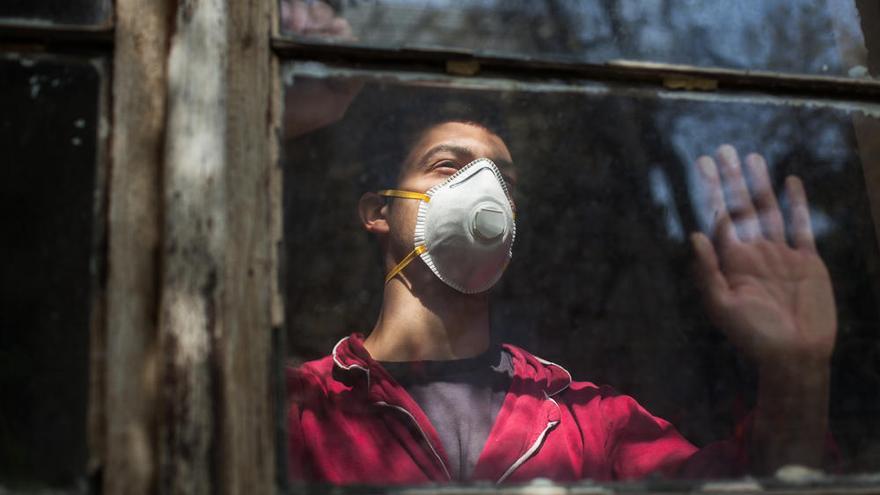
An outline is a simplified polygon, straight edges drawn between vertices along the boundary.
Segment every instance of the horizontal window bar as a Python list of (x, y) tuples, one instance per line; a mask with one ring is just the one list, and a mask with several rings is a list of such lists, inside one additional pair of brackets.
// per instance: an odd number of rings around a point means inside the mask
[(610, 61), (604, 64), (572, 63), (549, 59), (535, 59), (527, 57), (493, 57), (481, 56), (465, 51), (422, 49), (380, 49), (340, 43), (306, 43), (275, 37), (271, 42), (275, 53), (283, 58), (350, 64), (362, 68), (371, 67), (402, 70), (438, 71), (451, 74), (518, 77), (569, 78), (651, 84), (671, 89), (696, 90), (735, 90), (758, 91), (767, 93), (840, 99), (853, 99), (874, 101), (880, 99), (880, 80), (813, 75), (803, 75), (775, 72), (712, 68), (634, 61)]
[(16, 22), (12, 20), (1, 20), (0, 25), (0, 48), (6, 49), (10, 45), (51, 45), (53, 50), (57, 48), (66, 51), (81, 49), (106, 51), (112, 49), (114, 38), (114, 29), (112, 25), (101, 25), (85, 26), (21, 22)]

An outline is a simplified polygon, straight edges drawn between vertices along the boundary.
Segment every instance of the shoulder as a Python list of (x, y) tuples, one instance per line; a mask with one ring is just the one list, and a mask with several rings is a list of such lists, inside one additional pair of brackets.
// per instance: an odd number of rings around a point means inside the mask
[(588, 406), (596, 408), (597, 412), (607, 419), (615, 421), (625, 420), (633, 416), (648, 416), (653, 417), (635, 398), (619, 391), (611, 385), (594, 383), (589, 381), (572, 381), (571, 385), (561, 394), (561, 400), (571, 407), (581, 407)]
[(561, 400), (567, 403), (583, 403), (621, 396), (613, 387), (606, 385), (598, 385), (590, 381), (582, 380), (576, 380), (566, 367), (536, 355), (524, 349), (511, 344), (505, 344), (504, 348), (512, 357), (516, 374), (533, 380), (541, 384), (544, 391), (547, 395), (557, 400)]
[(526, 373), (545, 382), (545, 392), (561, 406), (571, 410), (575, 416), (588, 416), (594, 420), (600, 418), (609, 426), (624, 423), (635, 417), (655, 418), (631, 396), (622, 393), (612, 386), (574, 378), (564, 366), (540, 357), (515, 346), (507, 345), (506, 348), (522, 361), (530, 365), (531, 370)]
[(623, 394), (610, 385), (598, 384), (588, 381), (572, 381), (571, 385), (559, 396), (559, 401), (567, 407), (577, 413), (587, 412), (595, 417), (600, 417), (607, 422), (616, 422), (632, 413), (633, 410), (639, 408), (638, 403), (630, 396)]
[(294, 400), (321, 395), (326, 396), (333, 387), (333, 373), (334, 363), (331, 354), (322, 358), (306, 362), (298, 366), (288, 365), (285, 369), (286, 388), (288, 396)]

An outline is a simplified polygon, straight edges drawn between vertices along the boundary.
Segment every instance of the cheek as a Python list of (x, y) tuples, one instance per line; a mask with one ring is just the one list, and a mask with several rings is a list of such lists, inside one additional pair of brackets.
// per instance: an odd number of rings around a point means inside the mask
[(411, 249), (414, 237), (415, 223), (418, 215), (419, 201), (403, 199), (394, 199), (395, 204), (390, 208), (389, 223), (392, 236), (396, 242), (404, 245)]

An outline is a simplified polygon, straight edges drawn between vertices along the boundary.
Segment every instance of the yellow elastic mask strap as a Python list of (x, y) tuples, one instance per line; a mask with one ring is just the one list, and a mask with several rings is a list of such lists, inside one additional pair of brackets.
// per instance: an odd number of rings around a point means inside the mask
[(409, 199), (414, 199), (421, 200), (425, 202), (430, 202), (430, 198), (427, 194), (416, 192), (392, 189), (387, 189), (378, 191), (379, 195), (387, 197), (395, 197)]
[(386, 275), (385, 282), (386, 284), (398, 274), (409, 264), (410, 264), (415, 257), (418, 256), (427, 251), (427, 247), (424, 245), (417, 246), (406, 256)]

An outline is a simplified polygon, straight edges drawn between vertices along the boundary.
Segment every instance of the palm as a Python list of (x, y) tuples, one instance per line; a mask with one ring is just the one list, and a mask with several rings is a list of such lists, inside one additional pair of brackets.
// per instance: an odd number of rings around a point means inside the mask
[(836, 331), (836, 320), (832, 287), (827, 269), (815, 250), (806, 199), (799, 180), (791, 177), (787, 182), (792, 214), (789, 231), (794, 242), (790, 247), (785, 239), (785, 227), (761, 157), (753, 154), (747, 160), (753, 191), (747, 189), (735, 151), (731, 146), (719, 148), (720, 175), (712, 159), (703, 157), (699, 163), (708, 187), (708, 203), (720, 220), (715, 230), (714, 246), (704, 235), (696, 234), (693, 238), (698, 260), (698, 278), (706, 295), (709, 313), (735, 344), (761, 363), (778, 360), (827, 359), (833, 348)]
[(827, 353), (833, 346), (835, 325), (833, 307), (834, 303), (829, 275), (822, 260), (816, 254), (792, 249), (785, 245), (764, 240), (748, 244), (743, 243), (731, 248), (721, 261), (730, 289), (728, 302), (714, 310), (731, 339), (759, 360), (765, 355), (777, 356), (782, 354)]

